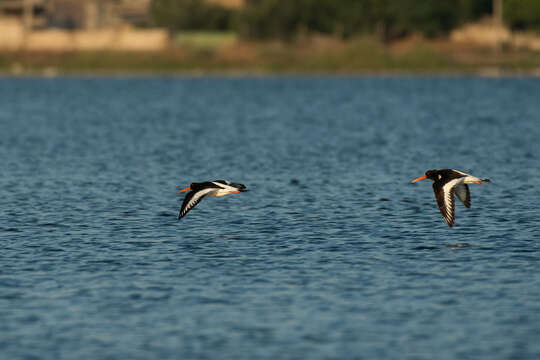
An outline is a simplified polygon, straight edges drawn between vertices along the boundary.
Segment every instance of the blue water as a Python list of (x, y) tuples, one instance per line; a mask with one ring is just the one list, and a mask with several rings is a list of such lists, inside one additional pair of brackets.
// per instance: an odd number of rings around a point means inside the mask
[[(6, 359), (540, 359), (540, 78), (394, 77), (147, 78), (112, 78), (0, 79), (0, 355)], [(411, 185), (410, 181), (432, 168), (454, 168), (492, 179), (492, 183), (471, 186), (472, 209), (456, 203), (456, 226), (450, 229), (441, 217), (428, 180)], [(183, 197), (175, 192), (195, 181), (224, 179), (245, 184), (251, 192), (204, 200), (180, 222), (176, 216)]]

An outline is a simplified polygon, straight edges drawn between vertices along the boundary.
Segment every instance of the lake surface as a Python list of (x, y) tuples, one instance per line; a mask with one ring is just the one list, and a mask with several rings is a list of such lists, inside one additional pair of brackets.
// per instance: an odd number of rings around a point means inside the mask
[[(402, 77), (140, 78), (0, 78), (0, 354), (9, 359), (540, 359), (540, 78)], [(438, 210), (429, 179), (412, 185), (410, 181), (432, 168), (454, 168), (493, 180), (491, 184), (471, 185), (472, 209), (456, 202), (456, 225), (449, 229)], [(206, 198), (180, 221), (176, 220), (183, 195), (176, 192), (195, 181), (224, 179), (245, 184), (251, 191), (221, 198)]]

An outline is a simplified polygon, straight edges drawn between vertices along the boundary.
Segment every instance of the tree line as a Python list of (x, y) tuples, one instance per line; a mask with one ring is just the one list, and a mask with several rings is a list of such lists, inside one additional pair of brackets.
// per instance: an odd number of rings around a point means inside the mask
[[(246, 0), (245, 6), (237, 10), (228, 9), (204, 0), (152, 0), (152, 18), (155, 25), (167, 27), (172, 32), (180, 30), (218, 30), (235, 31), (242, 37), (254, 39), (291, 39), (299, 36), (313, 34), (326, 34), (346, 39), (361, 34), (376, 34), (386, 41), (413, 33), (420, 33), (428, 37), (443, 35), (463, 24), (488, 16), (492, 13), (493, 0), (306, 0)], [(540, 30), (540, 0), (503, 0), (503, 18), (505, 23), (513, 29), (528, 30)]]

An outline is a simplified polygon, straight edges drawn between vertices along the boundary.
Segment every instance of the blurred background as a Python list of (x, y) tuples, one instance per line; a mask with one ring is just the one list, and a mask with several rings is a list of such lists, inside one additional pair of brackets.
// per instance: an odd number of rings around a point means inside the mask
[(0, 0), (0, 71), (4, 73), (42, 73), (50, 75), (72, 72), (266, 72), (349, 73), (398, 72), (467, 72), (497, 74), (504, 72), (523, 72), (534, 75), (540, 72), (540, 2), (536, 0), (300, 0), (289, 1), (269, 0)]

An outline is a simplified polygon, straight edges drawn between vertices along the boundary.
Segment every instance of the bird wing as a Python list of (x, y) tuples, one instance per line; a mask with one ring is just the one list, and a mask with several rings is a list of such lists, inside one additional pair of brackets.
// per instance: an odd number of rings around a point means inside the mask
[(467, 208), (470, 208), (471, 204), (470, 193), (468, 185), (461, 183), (463, 184), (459, 184), (454, 187), (454, 191), (457, 196), (461, 201)]
[(233, 187), (229, 181), (225, 180), (215, 180), (213, 181), (208, 183), (209, 185), (221, 190), (233, 191), (237, 189)]
[(450, 169), (450, 171), (452, 171), (463, 176), (470, 176), (470, 174), (454, 169)]
[(216, 190), (214, 188), (208, 188), (195, 191), (190, 191), (185, 197), (179, 212), (178, 219), (180, 219), (184, 216), (194, 207), (207, 195), (211, 192)]
[(230, 183), (229, 181), (225, 180), (215, 180), (211, 182), (217, 185), (216, 183), (227, 185), (231, 184)]
[(450, 227), (452, 227), (454, 223), (454, 210), (455, 206), (454, 201), (454, 189), (456, 185), (462, 180), (460, 179), (455, 179), (445, 183), (437, 181), (433, 183), (433, 188), (438, 205), (442, 215), (445, 220)]
[(230, 181), (222, 180), (218, 180), (211, 182), (216, 188), (230, 191), (234, 191), (239, 190), (235, 187), (231, 185), (233, 184), (229, 182)]

